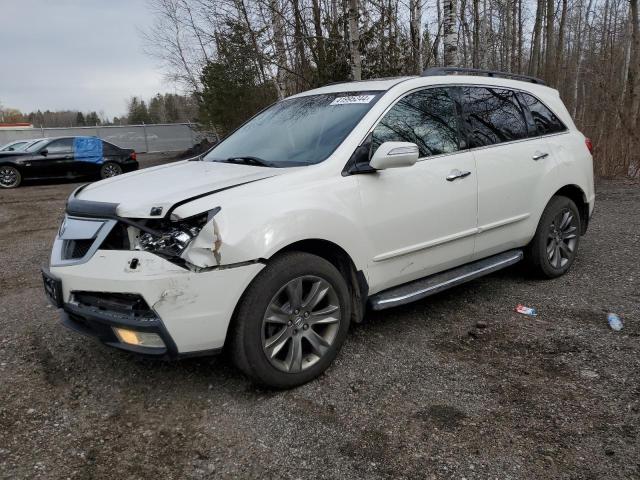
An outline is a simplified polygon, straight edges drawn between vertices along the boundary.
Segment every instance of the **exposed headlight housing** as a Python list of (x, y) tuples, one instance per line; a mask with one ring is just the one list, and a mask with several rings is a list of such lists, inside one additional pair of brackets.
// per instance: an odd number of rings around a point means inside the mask
[(145, 232), (138, 237), (137, 249), (151, 252), (169, 259), (175, 259), (179, 258), (192, 241), (196, 238), (202, 229), (213, 217), (221, 208), (217, 208), (182, 220), (172, 221), (164, 220), (153, 226), (155, 233)]

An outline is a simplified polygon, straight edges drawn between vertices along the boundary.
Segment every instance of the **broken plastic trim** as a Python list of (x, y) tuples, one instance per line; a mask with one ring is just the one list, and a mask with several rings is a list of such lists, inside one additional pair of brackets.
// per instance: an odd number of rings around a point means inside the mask
[[(170, 220), (165, 219), (153, 220), (160, 223), (155, 230), (156, 234), (148, 232), (140, 237), (138, 244), (139, 249), (159, 256), (179, 266), (192, 270), (199, 267), (183, 258), (183, 254), (188, 248), (191, 243), (196, 240), (208, 223), (214, 221), (214, 216), (222, 210), (219, 206), (213, 209), (196, 214), (182, 219)], [(177, 235), (186, 234), (189, 238), (182, 246), (177, 239)], [(179, 247), (177, 251), (175, 247)]]
[(192, 270), (198, 273), (211, 271), (218, 270), (224, 270), (246, 266), (256, 264), (267, 264), (267, 260), (263, 258), (258, 258), (258, 259), (222, 265), (218, 265), (209, 267), (197, 267), (197, 270)]

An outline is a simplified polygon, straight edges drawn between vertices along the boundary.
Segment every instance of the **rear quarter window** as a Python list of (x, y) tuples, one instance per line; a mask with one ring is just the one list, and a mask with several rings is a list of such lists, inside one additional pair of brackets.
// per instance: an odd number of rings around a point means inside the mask
[(530, 94), (520, 93), (520, 98), (523, 103), (528, 109), (532, 117), (531, 134), (533, 136), (538, 136), (562, 132), (566, 130), (565, 126), (555, 114), (539, 100)]
[(523, 139), (528, 137), (528, 127), (523, 107), (518, 100), (515, 92), (506, 89), (477, 87), (463, 87), (465, 118), (471, 147), (487, 146), (505, 142)]

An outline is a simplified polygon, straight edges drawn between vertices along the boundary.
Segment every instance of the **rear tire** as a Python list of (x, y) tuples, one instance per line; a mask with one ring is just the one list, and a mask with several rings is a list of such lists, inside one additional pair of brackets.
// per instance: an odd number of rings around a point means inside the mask
[(525, 258), (532, 273), (537, 276), (545, 278), (555, 278), (564, 274), (570, 269), (576, 257), (580, 240), (581, 224), (581, 218), (577, 207), (571, 199), (561, 196), (554, 196), (547, 205), (541, 217), (534, 238), (527, 247)]
[(9, 165), (0, 166), (0, 188), (16, 188), (21, 185), (22, 177), (20, 171), (16, 168)]
[(101, 166), (100, 171), (100, 178), (103, 179), (109, 178), (120, 175), (123, 173), (122, 167), (118, 164), (114, 162), (106, 162)]
[(237, 367), (255, 383), (267, 387), (279, 389), (291, 388), (305, 383), (317, 377), (328, 368), (337, 355), (347, 335), (351, 315), (349, 291), (344, 277), (331, 263), (321, 257), (301, 252), (290, 252), (274, 258), (258, 275), (250, 285), (239, 303), (230, 337), (232, 359)]

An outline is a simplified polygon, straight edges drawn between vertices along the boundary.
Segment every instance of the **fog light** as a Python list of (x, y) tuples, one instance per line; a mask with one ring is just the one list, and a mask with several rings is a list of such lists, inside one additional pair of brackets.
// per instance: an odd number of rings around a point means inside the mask
[(155, 333), (143, 332), (114, 327), (113, 329), (119, 340), (123, 343), (138, 346), (156, 348), (163, 348), (166, 346), (160, 336)]

